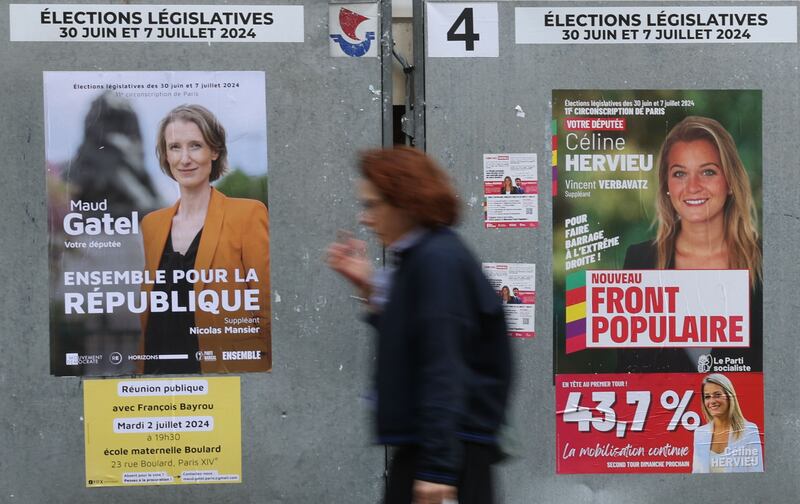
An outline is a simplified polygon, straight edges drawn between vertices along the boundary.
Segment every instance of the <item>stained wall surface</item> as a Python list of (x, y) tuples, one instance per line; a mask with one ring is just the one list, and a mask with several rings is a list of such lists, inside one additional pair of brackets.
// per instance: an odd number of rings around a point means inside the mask
[[(514, 7), (612, 6), (620, 3), (562, 3), (499, 1), (499, 58), (425, 58), (426, 131), (427, 151), (442, 161), (456, 181), (468, 211), (460, 230), (484, 261), (537, 263), (536, 339), (529, 341), (515, 341), (518, 381), (514, 398), (513, 420), (523, 455), (501, 468), (504, 503), (594, 502), (599, 503), (667, 503), (699, 499), (711, 502), (790, 502), (799, 494), (798, 471), (791, 462), (797, 450), (798, 393), (790, 389), (800, 376), (797, 365), (800, 352), (793, 330), (800, 323), (797, 298), (791, 293), (800, 276), (795, 258), (798, 242), (800, 199), (794, 185), (798, 166), (794, 147), (800, 140), (800, 54), (796, 44), (544, 45), (515, 45)], [(552, 89), (759, 89), (763, 91), (763, 183), (765, 447), (766, 473), (730, 476), (722, 482), (695, 475), (555, 475), (555, 409), (553, 371), (551, 250), (552, 245), (551, 150)], [(540, 229), (534, 230), (482, 229), (482, 153), (535, 152), (539, 158)], [(517, 117), (517, 105), (525, 112), (525, 117)]]
[[(3, 286), (0, 379), (0, 502), (159, 502), (304, 503), (378, 503), (383, 483), (385, 451), (368, 444), (367, 372), (372, 361), (370, 335), (357, 318), (360, 310), (341, 281), (324, 267), (324, 249), (341, 227), (366, 235), (355, 223), (357, 208), (352, 187), (356, 150), (381, 144), (382, 101), (371, 89), (381, 89), (380, 61), (328, 57), (327, 2), (282, 0), (281, 4), (305, 5), (305, 42), (301, 44), (93, 43), (9, 43), (8, 22), (0, 23), (1, 102), (5, 183), (0, 185), (0, 282)], [(536, 2), (500, 2), (500, 58), (426, 60), (427, 146), (453, 176), (464, 203), (465, 218), (459, 230), (483, 261), (537, 263), (537, 338), (515, 341), (517, 380), (512, 414), (520, 455), (499, 468), (502, 503), (596, 502), (601, 503), (665, 502), (700, 499), (712, 502), (792, 502), (799, 492), (800, 470), (794, 462), (800, 414), (797, 364), (800, 355), (791, 329), (800, 326), (800, 304), (791, 289), (800, 280), (794, 254), (800, 232), (800, 197), (795, 189), (797, 161), (794, 151), (800, 137), (800, 56), (795, 45), (515, 46), (512, 8), (522, 5), (547, 6)], [(534, 231), (484, 230), (480, 203), (482, 192), (481, 155), (485, 152), (537, 152), (540, 188), (550, 185), (550, 90), (567, 88), (674, 89), (762, 88), (764, 111), (765, 388), (767, 473), (723, 478), (718, 481), (690, 475), (556, 476), (554, 389), (552, 379), (551, 300), (551, 198), (540, 190), (540, 228)], [(82, 379), (49, 376), (47, 293), (47, 213), (45, 198), (42, 72), (46, 70), (259, 70), (267, 73), (267, 97), (274, 361), (272, 374), (242, 375), (243, 484), (84, 489)], [(372, 242), (370, 252), (379, 266), (381, 251)], [(517, 104), (527, 113), (523, 119), (515, 114)]]
[[(4, 183), (0, 184), (1, 218), (0, 281), (4, 287), (0, 346), (8, 357), (0, 365), (0, 451), (0, 502), (38, 503), (177, 502), (377, 502), (383, 485), (384, 449), (369, 445), (369, 417), (365, 401), (371, 359), (369, 334), (357, 318), (358, 304), (346, 295), (342, 282), (324, 266), (324, 250), (339, 229), (355, 227), (357, 206), (352, 188), (356, 151), (381, 144), (381, 60), (329, 57), (328, 2), (285, 0), (280, 5), (304, 5), (304, 43), (179, 43), (9, 42), (8, 1), (0, 7), (0, 61), (2, 65), (2, 142)], [(49, 376), (47, 222), (45, 191), (42, 71), (131, 71), (260, 70), (266, 74), (274, 361), (272, 373), (242, 375), (242, 484), (197, 486), (84, 489), (84, 440), (82, 379)]]

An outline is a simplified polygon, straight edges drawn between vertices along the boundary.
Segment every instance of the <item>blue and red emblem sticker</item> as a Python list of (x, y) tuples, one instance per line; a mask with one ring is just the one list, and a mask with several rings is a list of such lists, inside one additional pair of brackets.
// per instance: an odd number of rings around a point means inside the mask
[(377, 57), (379, 44), (377, 40), (378, 26), (378, 3), (370, 4), (340, 4), (330, 5), (329, 13), (330, 39), (330, 55), (334, 57)]

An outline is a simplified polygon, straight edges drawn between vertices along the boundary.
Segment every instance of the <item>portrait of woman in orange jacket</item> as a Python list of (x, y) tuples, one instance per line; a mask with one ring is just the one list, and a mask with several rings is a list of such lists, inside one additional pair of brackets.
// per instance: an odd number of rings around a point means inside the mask
[[(146, 269), (154, 277), (157, 270), (162, 272), (164, 281), (142, 286), (150, 295), (150, 307), (142, 316), (141, 353), (146, 357), (142, 370), (145, 374), (268, 371), (271, 367), (268, 210), (261, 201), (228, 197), (212, 186), (228, 169), (225, 130), (214, 115), (204, 107), (192, 104), (176, 107), (165, 116), (158, 127), (156, 152), (161, 170), (178, 184), (180, 198), (174, 205), (150, 213), (141, 221)], [(155, 295), (164, 301), (159, 304), (154, 303)]]

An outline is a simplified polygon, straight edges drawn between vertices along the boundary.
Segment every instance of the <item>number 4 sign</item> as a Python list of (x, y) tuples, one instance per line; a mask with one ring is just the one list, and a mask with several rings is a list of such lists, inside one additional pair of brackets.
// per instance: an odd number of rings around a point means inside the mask
[(428, 57), (498, 57), (499, 50), (498, 35), (498, 11), (496, 3), (427, 3), (427, 36)]

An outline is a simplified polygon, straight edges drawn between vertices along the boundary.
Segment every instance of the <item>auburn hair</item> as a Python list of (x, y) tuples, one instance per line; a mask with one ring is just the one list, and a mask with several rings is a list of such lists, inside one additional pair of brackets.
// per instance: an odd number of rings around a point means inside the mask
[(448, 176), (433, 159), (417, 149), (403, 146), (398, 146), (391, 148), (373, 149), (361, 152), (359, 168), (362, 176), (373, 184), (387, 203), (406, 212), (418, 225), (428, 228), (453, 225), (458, 221), (459, 215), (458, 199)]

